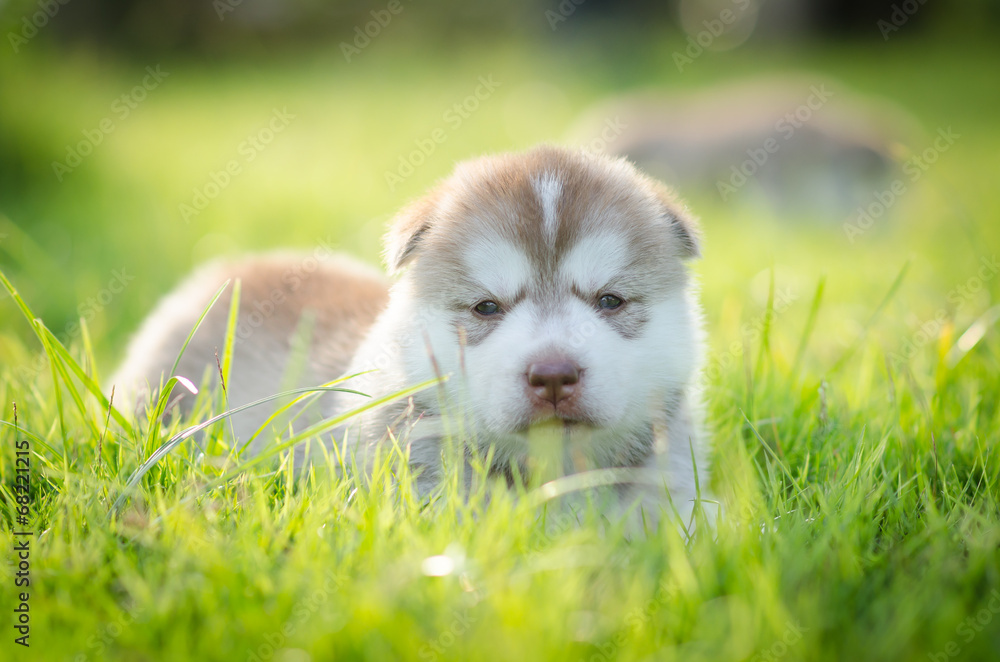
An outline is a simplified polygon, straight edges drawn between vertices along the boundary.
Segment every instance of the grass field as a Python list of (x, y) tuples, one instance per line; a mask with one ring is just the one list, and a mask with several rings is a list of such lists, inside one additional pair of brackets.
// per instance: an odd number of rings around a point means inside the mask
[[(896, 41), (882, 50), (845, 45), (746, 58), (705, 58), (678, 76), (670, 58), (675, 43), (664, 38), (625, 55), (579, 48), (542, 53), (508, 44), (410, 57), (402, 44), (376, 43), (348, 68), (336, 49), (250, 63), (124, 62), (82, 50), (69, 57), (41, 48), (0, 62), (2, 147), (18, 165), (0, 189), (0, 268), (25, 303), (0, 292), (0, 433), (3, 659), (80, 660), (582, 659), (587, 660), (990, 660), (1000, 655), (1000, 361), (997, 313), (1000, 199), (996, 194), (1000, 94), (994, 68), (1000, 49), (985, 41)], [(579, 110), (607, 94), (652, 84), (690, 87), (747, 73), (815, 70), (907, 106), (928, 132), (950, 127), (961, 136), (872, 229), (850, 243), (840, 226), (778, 222), (712, 199), (689, 200), (705, 228), (706, 257), (697, 264), (710, 341), (704, 392), (715, 448), (713, 486), (727, 510), (714, 535), (684, 541), (673, 528), (630, 539), (589, 512), (585, 524), (569, 526), (539, 491), (464, 500), (450, 487), (433, 504), (420, 503), (389, 479), (392, 457), (375, 479), (338, 478), (323, 468), (301, 482), (266, 462), (235, 473), (221, 461), (224, 427), (215, 427), (209, 454), (184, 443), (145, 474), (120, 510), (112, 510), (128, 478), (161, 442), (195, 421), (173, 421), (160, 429), (126, 415), (110, 419), (97, 387), (123, 353), (123, 343), (157, 298), (196, 262), (228, 252), (325, 243), (376, 262), (381, 223), (463, 157), (560, 138)], [(384, 177), (415, 142), (444, 124), (443, 113), (490, 75), (500, 86), (392, 191)], [(30, 530), (30, 649), (15, 645), (18, 596), (14, 530)], [(28, 524), (15, 524), (16, 441), (30, 442), (32, 499)], [(59, 182), (51, 164), (108, 116), (114, 128)], [(184, 209), (232, 159), (241, 169), (197, 215), (185, 219)], [(159, 65), (160, 79), (124, 118), (112, 104)], [(244, 140), (277, 117), (283, 128), (267, 146), (244, 149)]]

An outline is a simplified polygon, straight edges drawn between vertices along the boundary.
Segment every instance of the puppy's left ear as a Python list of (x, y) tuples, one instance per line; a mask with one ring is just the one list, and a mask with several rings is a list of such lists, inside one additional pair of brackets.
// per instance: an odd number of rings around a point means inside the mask
[(670, 189), (666, 186), (659, 182), (651, 180), (651, 182), (656, 199), (664, 210), (665, 220), (676, 237), (680, 245), (682, 259), (692, 259), (701, 257), (701, 233), (697, 223), (693, 216), (689, 214)]
[(393, 220), (384, 240), (384, 257), (389, 272), (395, 275), (414, 259), (422, 239), (431, 226), (437, 209), (438, 200), (440, 196), (438, 188), (424, 197), (412, 202), (402, 209)]

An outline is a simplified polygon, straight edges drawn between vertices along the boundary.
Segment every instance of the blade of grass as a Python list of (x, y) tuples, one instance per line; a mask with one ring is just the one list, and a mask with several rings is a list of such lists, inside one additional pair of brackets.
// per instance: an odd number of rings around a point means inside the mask
[[(95, 380), (90, 378), (74, 359), (68, 350), (48, 328), (43, 325), (39, 328), (40, 338), (46, 337), (52, 349), (60, 359), (63, 364), (82, 382), (84, 386), (97, 400), (103, 410), (109, 408), (111, 404), (101, 390), (99, 385)], [(134, 435), (134, 429), (131, 423), (117, 409), (112, 407), (111, 414), (117, 423), (130, 435)]]
[[(39, 327), (34, 323), (39, 320), (32, 312), (11, 282), (7, 278), (4, 273), (0, 269), (0, 281), (21, 311), (23, 315), (45, 349), (46, 344), (39, 332)], [(52, 373), (59, 423), (64, 439), (66, 434), (65, 420), (63, 410), (61, 391), (58, 385), (58, 378), (56, 368), (50, 359), (50, 369)]]
[[(318, 390), (341, 391), (364, 395), (348, 389), (314, 387), (282, 392), (247, 404), (217, 415), (197, 425), (187, 428), (167, 441), (136, 469), (129, 478), (123, 491), (112, 506), (111, 513), (117, 512), (124, 503), (131, 491), (143, 476), (161, 459), (168, 454), (182, 442), (202, 430), (221, 420), (247, 409), (279, 399), (302, 393), (311, 393)], [(437, 383), (437, 378), (420, 384), (395, 394), (378, 399), (338, 417), (324, 421), (304, 431), (307, 436), (314, 434), (317, 428), (327, 429), (335, 426), (353, 416), (397, 398), (412, 394)], [(278, 452), (290, 443), (298, 443), (302, 437), (301, 433), (273, 452)], [(263, 456), (265, 460), (275, 453), (269, 453)], [(260, 459), (256, 458), (250, 462), (255, 465)]]
[(96, 384), (100, 383), (99, 374), (88, 323), (84, 317), (79, 317), (81, 340), (83, 347), (84, 357), (86, 361), (84, 368), (84, 372), (88, 373)]
[(48, 338), (52, 335), (40, 319), (34, 322), (42, 330), (37, 334), (41, 339), (51, 365), (59, 376), (79, 412), (81, 417), (90, 427), (95, 438), (100, 434), (95, 422), (88, 414), (85, 403), (61, 359)]
[[(279, 408), (266, 419), (243, 445), (239, 448), (238, 455), (240, 457), (250, 443), (254, 440), (277, 418), (299, 403), (309, 398), (317, 396), (325, 390), (352, 393), (362, 395), (366, 395), (355, 391), (344, 389), (334, 389), (330, 387), (368, 372), (364, 372), (339, 378), (321, 385), (319, 393), (314, 389), (307, 389), (307, 391), (283, 406)], [(285, 393), (292, 393), (298, 390), (285, 391)]]
[[(231, 281), (227, 279), (204, 308), (201, 314), (184, 341), (172, 367), (168, 374), (170, 379), (161, 392), (154, 414), (149, 420), (149, 426), (143, 456), (148, 455), (152, 449), (156, 447), (159, 441), (160, 419), (166, 407), (167, 399), (173, 387), (177, 382), (176, 377), (177, 370), (184, 354), (193, 337), (214, 305)], [(198, 392), (197, 388), (189, 388), (194, 394)], [(185, 377), (184, 381), (190, 384), (190, 380)]]
[[(342, 414), (317, 423), (294, 435), (289, 439), (269, 448), (240, 466), (234, 468), (218, 479), (220, 484), (250, 467), (265, 461), (284, 450), (291, 448), (308, 438), (321, 434), (360, 414), (385, 404), (411, 395), (438, 384), (447, 377), (436, 377), (394, 393), (374, 399), (367, 403)], [(332, 390), (344, 390), (342, 389), (328, 389)]]
[[(242, 281), (238, 277), (234, 282), (227, 322), (223, 353), (220, 368), (220, 377), (222, 389), (223, 409), (229, 410), (228, 392), (234, 351), (235, 333), (241, 299), (241, 291)], [(235, 441), (236, 435), (230, 417), (230, 433)]]
[(761, 334), (761, 341), (753, 373), (753, 384), (759, 383), (760, 377), (763, 367), (764, 357), (770, 355), (770, 333), (774, 316), (775, 276), (773, 265), (770, 271), (769, 288), (768, 296)]
[(55, 466), (49, 458), (50, 457), (64, 464), (65, 459), (62, 453), (48, 443), (42, 438), (29, 431), (22, 426), (5, 420), (0, 419), (0, 425), (4, 425), (13, 429), (17, 435), (26, 437), (32, 441), (34, 446), (35, 444), (45, 450), (49, 457), (47, 457), (36, 451), (35, 455), (45, 463), (55, 469)]
[[(287, 440), (270, 448), (259, 455), (225, 473), (218, 478), (206, 484), (201, 492), (180, 500), (174, 507), (179, 507), (223, 485), (244, 473), (248, 468), (269, 460), (275, 455), (291, 448), (308, 438), (322, 433), (343, 423), (360, 414), (400, 398), (405, 397), (434, 386), (447, 377), (440, 378), (436, 377), (405, 389), (374, 400), (341, 415), (316, 424)], [(352, 466), (354, 473), (358, 472), (356, 456), (352, 456)], [(267, 399), (271, 400), (289, 395), (289, 393), (282, 393)], [(112, 509), (113, 514), (116, 510), (119, 502)]]
[(214, 295), (205, 308), (186, 338), (170, 371), (170, 376), (175, 374), (188, 345), (197, 331), (200, 327), (205, 318), (231, 281), (227, 279)]
[(237, 278), (234, 282), (227, 322), (225, 340), (225, 344), (222, 359), (222, 375), (224, 382), (228, 384), (231, 372), (235, 337), (235, 330), (238, 318), (241, 295), (241, 279)]
[(741, 411), (741, 414), (746, 424), (750, 429), (760, 444), (771, 457), (774, 462), (797, 489), (801, 492), (804, 488), (800, 487), (798, 483), (783, 460), (778, 456), (766, 441), (765, 441), (751, 421), (747, 416), (745, 412)]
[(159, 437), (160, 419), (165, 411), (174, 387), (179, 384), (183, 386), (193, 394), (197, 394), (198, 390), (190, 380), (183, 376), (175, 375), (170, 378), (163, 386), (158, 395), (157, 403), (148, 420), (149, 425), (146, 440), (143, 450), (143, 457), (151, 455), (151, 451)]
[(830, 369), (828, 374), (832, 374), (838, 372), (848, 361), (853, 355), (866, 337), (868, 333), (889, 303), (896, 294), (901, 285), (910, 265), (910, 261), (908, 259), (894, 280), (889, 289), (863, 328), (862, 332), (858, 337)]
[[(50, 346), (63, 360), (65, 364), (83, 383), (89, 392), (97, 398), (103, 410), (109, 404), (95, 381), (88, 376), (80, 367), (59, 339), (46, 327), (42, 324), (36, 325), (36, 319), (40, 323), (40, 319), (36, 317), (5, 275), (0, 270), (0, 281), (16, 303), (43, 347)], [(115, 419), (130, 435), (134, 435), (133, 427), (117, 410), (113, 410), (112, 415)], [(56, 398), (61, 412), (61, 399), (60, 390), (56, 388)], [(49, 337), (49, 345), (46, 345), (45, 337)]]
[(813, 332), (820, 307), (825, 286), (826, 276), (822, 275), (819, 280), (811, 305), (809, 314), (801, 336), (799, 344), (796, 351), (790, 376), (790, 381), (795, 382), (803, 360), (807, 346)]

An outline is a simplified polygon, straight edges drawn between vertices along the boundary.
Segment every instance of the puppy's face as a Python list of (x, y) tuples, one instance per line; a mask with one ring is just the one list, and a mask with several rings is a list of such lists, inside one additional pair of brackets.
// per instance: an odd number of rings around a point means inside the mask
[(493, 442), (522, 438), (532, 423), (554, 419), (573, 429), (613, 439), (645, 427), (686, 386), (697, 358), (697, 309), (690, 296), (684, 260), (698, 254), (694, 228), (661, 186), (640, 175), (626, 162), (552, 148), (540, 148), (524, 154), (485, 158), (464, 164), (431, 194), (402, 213), (388, 237), (388, 262), (395, 271), (407, 266), (395, 303), (412, 308), (398, 312), (420, 327), (404, 358), (409, 379), (431, 378), (437, 371), (453, 374), (446, 387), (454, 401), (461, 403), (481, 439)]

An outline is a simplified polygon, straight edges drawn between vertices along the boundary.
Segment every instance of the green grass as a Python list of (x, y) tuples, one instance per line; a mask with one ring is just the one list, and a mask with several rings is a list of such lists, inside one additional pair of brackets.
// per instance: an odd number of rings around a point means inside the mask
[[(416, 60), (386, 41), (353, 67), (339, 65), (336, 51), (257, 64), (163, 62), (171, 77), (60, 186), (48, 167), (83, 128), (94, 125), (148, 63), (125, 64), (84, 53), (70, 61), (43, 50), (0, 64), (10, 94), (0, 96), (0, 119), (18, 132), (21, 180), (4, 188), (0, 266), (31, 310), (25, 316), (10, 296), (0, 300), (0, 518), (0, 545), (13, 561), (14, 443), (27, 438), (32, 446), (31, 650), (18, 650), (12, 642), (13, 565), (5, 563), (0, 588), (5, 615), (0, 657), (53, 660), (217, 660), (287, 659), (476, 659), (695, 660), (992, 659), (1000, 648), (1000, 342), (992, 313), (1000, 288), (995, 274), (976, 282), (981, 259), (1000, 254), (1000, 206), (992, 180), (1000, 139), (994, 113), (1000, 94), (989, 68), (969, 66), (995, 45), (902, 41), (878, 53), (851, 46), (698, 61), (689, 77), (672, 74), (669, 43), (644, 45), (638, 69), (579, 49), (550, 53), (484, 46), (467, 57), (429, 53)], [(477, 494), (465, 501), (451, 485), (430, 505), (413, 499), (398, 457), (388, 455), (371, 481), (319, 467), (302, 482), (267, 461), (233, 473), (224, 427), (212, 428), (208, 454), (184, 442), (144, 474), (121, 511), (112, 510), (129, 477), (163, 441), (222, 407), (207, 396), (195, 421), (169, 420), (161, 426), (109, 415), (97, 385), (123, 353), (121, 344), (155, 300), (194, 262), (221, 252), (329, 242), (375, 260), (380, 222), (464, 157), (560, 137), (577, 109), (615, 90), (654, 83), (691, 87), (735, 72), (820, 69), (862, 90), (904, 102), (930, 131), (950, 124), (963, 136), (911, 190), (889, 218), (851, 245), (840, 228), (774, 222), (712, 200), (691, 200), (706, 228), (706, 257), (698, 265), (711, 345), (705, 392), (715, 449), (714, 487), (727, 509), (715, 535), (684, 541), (673, 528), (630, 539), (592, 513), (570, 526), (540, 492)], [(389, 193), (382, 175), (410, 145), (440, 123), (441, 112), (490, 71), (504, 84), (399, 190)], [(299, 118), (190, 226), (177, 210), (273, 111), (287, 105)], [(132, 277), (120, 293), (99, 298), (122, 268)], [(545, 89), (552, 110), (531, 103)], [(27, 322), (37, 315), (55, 335)]]

